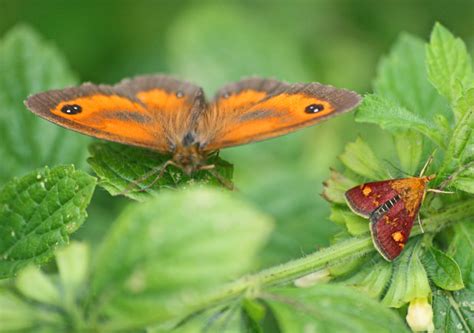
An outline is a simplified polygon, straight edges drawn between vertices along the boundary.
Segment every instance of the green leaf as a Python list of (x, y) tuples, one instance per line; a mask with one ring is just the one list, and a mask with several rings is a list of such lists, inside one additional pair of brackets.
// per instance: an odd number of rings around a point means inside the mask
[(62, 323), (62, 319), (60, 314), (56, 312), (50, 311), (46, 308), (36, 307), (26, 301), (15, 293), (9, 290), (4, 290), (0, 289), (0, 332), (10, 333), (13, 332), (60, 332), (58, 329)]
[(370, 179), (382, 179), (390, 177), (385, 169), (383, 169), (379, 161), (371, 149), (369, 145), (360, 138), (357, 138), (355, 142), (347, 144), (344, 153), (340, 155), (340, 158), (346, 167), (359, 174)]
[(260, 323), (264, 320), (266, 314), (266, 310), (264, 305), (255, 300), (248, 299), (244, 299), (242, 303), (242, 311), (243, 331), (250, 333), (263, 333), (264, 331)]
[(8, 32), (0, 42), (0, 155), (2, 159), (0, 166), (0, 184), (16, 175), (21, 175), (35, 168), (63, 163), (73, 163), (79, 166), (85, 165), (85, 157), (87, 153), (87, 138), (71, 131), (63, 129), (36, 116), (26, 109), (23, 102), (30, 94), (51, 89), (64, 87), (76, 84), (77, 80), (71, 71), (62, 55), (55, 47), (43, 40), (40, 36), (27, 26), (19, 25)]
[[(233, 80), (238, 80), (245, 76), (277, 77), (291, 81), (307, 81), (310, 77), (304, 64), (302, 50), (291, 35), (286, 33), (280, 28), (276, 34), (271, 22), (261, 25), (261, 18), (252, 11), (242, 6), (228, 2), (221, 3), (200, 3), (190, 7), (178, 16), (168, 30), (167, 55), (168, 67), (182, 76), (200, 83), (211, 94), (222, 85)], [(192, 53), (192, 62), (188, 57)]]
[(265, 297), (271, 307), (274, 311), (283, 332), (386, 332), (407, 332), (406, 326), (396, 313), (380, 305), (380, 303), (370, 298), (365, 294), (344, 286), (323, 284), (304, 289), (288, 288), (275, 290)]
[(373, 298), (378, 299), (386, 289), (392, 275), (392, 265), (381, 258), (377, 252), (376, 256), (375, 263), (367, 262), (362, 269), (361, 269), (352, 276), (343, 282), (346, 285), (354, 287), (358, 289)]
[[(448, 110), (446, 103), (434, 88), (428, 80), (425, 65), (425, 42), (418, 38), (407, 34), (402, 34), (395, 43), (387, 57), (383, 58), (378, 67), (377, 76), (373, 84), (375, 93), (382, 98), (393, 101), (392, 108), (397, 104), (404, 113), (408, 111), (416, 116), (416, 121), (421, 122), (422, 129), (417, 132), (410, 129), (412, 124), (408, 123), (402, 124), (404, 131), (391, 114), (387, 114), (385, 109), (376, 109), (377, 103), (368, 111), (360, 111), (361, 114), (366, 112), (377, 113), (382, 120), (378, 120), (380, 125), (390, 130), (392, 126), (397, 126), (392, 131), (394, 135), (395, 143), (400, 162), (401, 169), (409, 174), (415, 174), (421, 158), (423, 149), (423, 139), (421, 133), (432, 132), (429, 128), (434, 116), (439, 117)], [(371, 122), (377, 123), (376, 114), (370, 115)], [(411, 118), (407, 114), (399, 116), (406, 116), (406, 119), (398, 119), (404, 121)], [(363, 117), (369, 117), (368, 113)], [(393, 119), (385, 119), (390, 117)]]
[(474, 194), (474, 165), (470, 165), (468, 168), (459, 173), (454, 179), (453, 184), (457, 189), (470, 193)]
[(452, 291), (464, 288), (461, 271), (457, 263), (449, 256), (443, 252), (433, 247), (426, 251), (424, 259), (426, 259), (425, 267), (430, 278), (437, 286), (443, 289)]
[(440, 172), (441, 173), (451, 172), (457, 168), (462, 168), (466, 160), (466, 156), (470, 156), (471, 152), (465, 150), (470, 150), (474, 145), (473, 126), (474, 128), (474, 89), (469, 89), (457, 102), (457, 109), (461, 109), (465, 111), (459, 117), (458, 121), (453, 129), (452, 133)]
[(235, 198), (235, 194), (210, 188), (193, 188), (182, 191), (164, 191), (159, 196), (139, 205), (127, 207), (103, 242), (96, 255), (95, 269), (92, 280), (92, 293), (98, 297), (100, 316), (111, 318), (110, 325), (122, 325), (119, 327), (136, 327), (184, 317), (193, 311), (206, 306), (206, 294), (215, 289), (218, 284), (235, 278), (253, 267), (255, 254), (264, 245), (271, 228), (271, 223), (268, 217), (260, 213), (245, 203)]
[(387, 57), (383, 58), (379, 64), (377, 74), (373, 84), (375, 93), (385, 98), (396, 102), (401, 106), (421, 117), (428, 118), (432, 115), (441, 113), (447, 109), (446, 103), (433, 87), (428, 80), (425, 65), (425, 42), (417, 37), (404, 33), (398, 38)]
[(423, 151), (423, 140), (422, 136), (418, 132), (410, 130), (394, 133), (394, 137), (395, 145), (400, 163), (401, 170), (405, 172), (410, 175), (414, 175), (418, 170)]
[(369, 231), (369, 221), (347, 209), (338, 207), (332, 207), (331, 211), (330, 220), (346, 227), (348, 231), (351, 235), (360, 235)]
[(431, 291), (427, 275), (420, 258), (422, 254), (420, 236), (416, 239), (411, 239), (400, 256), (396, 260), (393, 265), (393, 273), (390, 286), (381, 302), (385, 305), (391, 307), (399, 308), (413, 299), (418, 298), (426, 298), (430, 295)]
[(442, 133), (440, 133), (440, 129), (435, 126), (432, 121), (429, 121), (423, 118), (419, 115), (411, 112), (396, 102), (378, 95), (370, 94), (365, 96), (363, 101), (356, 112), (356, 121), (361, 122), (373, 123), (378, 125), (384, 129), (391, 131), (412, 130), (419, 132), (434, 142), (442, 147), (446, 145)]
[(462, 279), (467, 288), (474, 290), (474, 225), (471, 219), (464, 222), (457, 223), (453, 227), (453, 237), (450, 242), (447, 254), (451, 256), (460, 267), (462, 274)]
[(83, 222), (87, 215), (85, 210), (89, 203), (95, 188), (96, 180), (84, 172), (75, 170), (73, 166), (60, 166), (50, 169), (46, 167), (33, 172), (19, 179), (15, 179), (6, 184), (0, 192), (0, 278), (10, 277), (23, 267), (31, 263), (42, 264), (49, 260), (55, 248), (69, 241), (69, 235), (78, 229)]
[(341, 203), (345, 204), (346, 202), (345, 196), (345, 192), (349, 189), (357, 185), (357, 182), (353, 181), (353, 180), (346, 177), (340, 173), (332, 169), (331, 171), (330, 178), (326, 180), (323, 184), (324, 185), (323, 190), (323, 197), (330, 202), (337, 203)]
[(433, 293), (433, 304), (435, 332), (472, 332), (474, 329), (474, 291), (466, 289), (453, 292), (437, 290)]
[(460, 127), (454, 134), (458, 135), (457, 149), (453, 150), (459, 153), (459, 160), (463, 163), (467, 163), (470, 161), (474, 161), (474, 136), (473, 132), (474, 122), (474, 89), (468, 89), (461, 97), (454, 106), (454, 110), (458, 110), (461, 115), (456, 127)]
[[(159, 179), (150, 187), (160, 172), (162, 165), (172, 158), (149, 150), (108, 142), (97, 142), (89, 146), (91, 156), (88, 161), (95, 173), (99, 176), (100, 180), (99, 184), (113, 195), (117, 195), (122, 193), (128, 197), (137, 200), (143, 200), (151, 196), (149, 194), (156, 194), (159, 190), (167, 188), (174, 188), (180, 185), (190, 185), (196, 181), (219, 185), (223, 185), (207, 171), (198, 171), (190, 177), (183, 173), (179, 168), (172, 166), (168, 166), (160, 179)], [(209, 157), (208, 163), (216, 165), (215, 170), (227, 181), (231, 182), (233, 171), (233, 166), (215, 155)], [(149, 174), (149, 178), (143, 179), (145, 174)]]
[(31, 265), (20, 271), (15, 281), (16, 288), (26, 297), (39, 302), (56, 306), (61, 304), (61, 296), (59, 291), (48, 276), (37, 267)]
[[(431, 34), (430, 43), (426, 46), (427, 68), (429, 79), (441, 95), (445, 96), (453, 105), (463, 92), (474, 85), (474, 78), (472, 70), (472, 62), (471, 58), (467, 52), (465, 44), (461, 39), (456, 37), (444, 27), (440, 24), (436, 23)], [(457, 111), (455, 115), (457, 119), (460, 115)]]
[[(166, 333), (170, 332), (177, 333), (190, 333), (203, 332), (210, 333), (233, 332), (242, 332), (242, 320), (240, 310), (240, 302), (234, 302), (231, 305), (222, 307), (216, 307), (195, 313), (185, 318), (177, 323), (173, 322), (146, 327), (146, 333)], [(135, 332), (135, 330), (128, 330), (125, 332)]]
[(64, 248), (60, 249), (56, 252), (56, 259), (61, 283), (61, 287), (63, 294), (62, 296), (66, 303), (73, 304), (77, 296), (81, 294), (82, 289), (86, 284), (89, 272), (89, 257), (90, 255), (88, 246), (84, 243), (79, 243), (75, 242)]

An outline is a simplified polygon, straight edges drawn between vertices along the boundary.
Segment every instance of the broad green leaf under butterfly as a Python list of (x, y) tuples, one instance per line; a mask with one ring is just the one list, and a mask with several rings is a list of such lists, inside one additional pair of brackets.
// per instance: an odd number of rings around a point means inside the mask
[(264, 297), (277, 316), (282, 332), (349, 332), (353, 333), (360, 332), (407, 332), (406, 326), (396, 314), (389, 309), (383, 307), (376, 301), (364, 294), (347, 287), (336, 285), (321, 284), (313, 287), (304, 289), (290, 288), (271, 290), (269, 294)]
[(101, 246), (97, 254), (92, 281), (92, 293), (98, 296), (98, 310), (102, 317), (110, 319), (110, 325), (121, 325), (121, 327), (141, 327), (142, 325), (178, 319), (187, 315), (194, 310), (199, 310), (205, 296), (220, 283), (231, 280), (248, 271), (254, 266), (254, 256), (263, 245), (271, 228), (271, 222), (267, 216), (256, 211), (250, 206), (234, 197), (234, 194), (210, 188), (192, 188), (188, 190), (163, 192), (158, 196), (139, 205), (128, 207), (120, 217)]
[(68, 86), (76, 84), (77, 80), (66, 63), (61, 53), (53, 46), (44, 40), (35, 32), (27, 26), (20, 25), (9, 31), (0, 41), (0, 154), (2, 158), (0, 165), (0, 184), (14, 176), (20, 175), (32, 169), (48, 165), (53, 165), (63, 163), (73, 163), (77, 166), (83, 166), (87, 151), (86, 145), (88, 138), (61, 128), (37, 117), (25, 109), (23, 102), (30, 94), (46, 90)]
[[(430, 41), (426, 48), (427, 62), (427, 69), (430, 80), (442, 96), (446, 97), (453, 105), (465, 90), (474, 86), (474, 74), (472, 70), (472, 61), (464, 43), (460, 38), (456, 38), (452, 33), (440, 24), (436, 23), (432, 31)], [(456, 112), (456, 118), (459, 118), (460, 114)]]
[[(126, 196), (136, 200), (144, 200), (161, 189), (166, 188), (174, 188), (180, 185), (189, 185), (195, 182), (209, 183), (219, 185), (223, 185), (207, 171), (201, 171), (197, 172), (191, 177), (186, 175), (179, 169), (173, 166), (167, 167), (161, 178), (155, 181), (161, 170), (162, 165), (170, 159), (170, 156), (162, 155), (149, 150), (113, 143), (105, 142), (97, 142), (92, 144), (89, 148), (91, 155), (88, 162), (100, 179), (100, 185), (113, 195), (124, 193)], [(230, 183), (232, 179), (233, 166), (216, 156), (211, 156), (208, 163), (216, 165), (215, 171)], [(148, 178), (142, 179), (145, 174), (148, 174)]]
[(95, 188), (96, 179), (81, 171), (76, 171), (73, 166), (59, 166), (51, 169), (46, 167), (33, 172), (19, 179), (15, 179), (6, 184), (0, 192), (0, 278), (10, 277), (23, 267), (31, 263), (40, 264), (45, 263), (53, 254), (55, 248), (69, 241), (69, 235), (78, 229), (87, 216), (86, 210)]

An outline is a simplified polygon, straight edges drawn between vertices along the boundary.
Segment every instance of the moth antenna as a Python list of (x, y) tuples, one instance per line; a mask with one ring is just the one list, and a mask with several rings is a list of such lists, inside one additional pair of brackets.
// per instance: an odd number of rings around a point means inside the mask
[(436, 148), (430, 155), (425, 163), (425, 164), (420, 172), (420, 173), (419, 177), (421, 178), (424, 174), (426, 171), (428, 167), (431, 163), (433, 161), (434, 155), (436, 152)]
[[(410, 177), (413, 175), (411, 175), (397, 167), (396, 165), (387, 159), (385, 159), (383, 160), (387, 163), (393, 168), (400, 172), (400, 173)], [(388, 171), (390, 179), (391, 178), (395, 178), (391, 175), (390, 171)]]
[(419, 213), (417, 217), (418, 218), (418, 222), (422, 233), (424, 233), (424, 231), (421, 220)]

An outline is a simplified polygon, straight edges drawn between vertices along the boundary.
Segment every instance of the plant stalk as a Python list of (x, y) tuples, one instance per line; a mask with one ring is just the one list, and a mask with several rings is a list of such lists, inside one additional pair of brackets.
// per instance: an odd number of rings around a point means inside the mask
[[(245, 295), (249, 292), (258, 291), (263, 287), (267, 287), (288, 282), (313, 272), (319, 269), (331, 266), (342, 261), (349, 261), (375, 251), (370, 235), (360, 237), (356, 237), (340, 242), (299, 259), (296, 259), (280, 265), (266, 269), (254, 274), (243, 277), (231, 283), (224, 286), (212, 296), (205, 301), (205, 307), (207, 307), (228, 301), (236, 297)], [(436, 233), (458, 221), (462, 221), (470, 217), (474, 217), (474, 198), (463, 202), (450, 205), (440, 213), (424, 219), (424, 233)], [(412, 235), (417, 235), (422, 233), (421, 228), (417, 225), (413, 230)]]

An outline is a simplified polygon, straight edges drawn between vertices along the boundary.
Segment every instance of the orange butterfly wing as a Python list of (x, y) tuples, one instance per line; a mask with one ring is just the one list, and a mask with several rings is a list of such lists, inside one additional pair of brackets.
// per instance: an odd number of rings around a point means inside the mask
[(191, 122), (190, 111), (197, 100), (203, 100), (202, 91), (198, 86), (163, 75), (152, 75), (127, 79), (113, 86), (87, 83), (77, 87), (49, 91), (30, 96), (25, 103), (32, 112), (54, 123), (90, 136), (126, 144), (144, 147), (163, 152), (169, 151), (176, 137), (186, 131)]
[(316, 83), (302, 84), (303, 83), (289, 84), (269, 79), (250, 78), (224, 87), (217, 94), (214, 102), (200, 120), (198, 130), (200, 141), (205, 150), (211, 151), (226, 147), (239, 145), (251, 142), (258, 141), (286, 134), (300, 128), (309, 126), (335, 115), (355, 108), (360, 103), (360, 96), (353, 92)]

